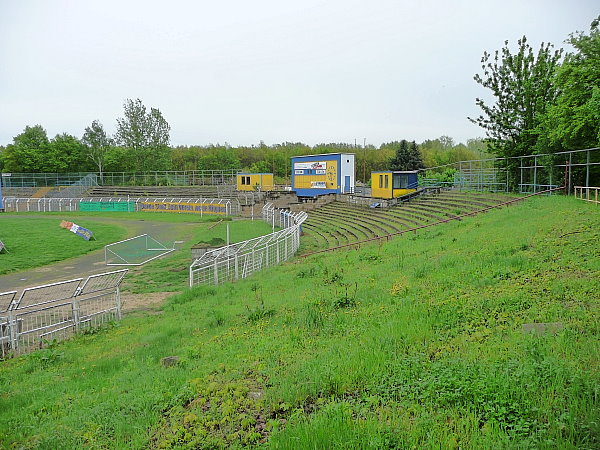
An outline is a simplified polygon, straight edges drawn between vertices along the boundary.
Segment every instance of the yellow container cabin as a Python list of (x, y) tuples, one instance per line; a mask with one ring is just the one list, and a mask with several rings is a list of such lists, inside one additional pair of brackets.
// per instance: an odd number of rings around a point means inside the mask
[(390, 199), (403, 196), (412, 192), (415, 192), (418, 186), (418, 171), (381, 171), (379, 172), (372, 172), (371, 177), (371, 197), (375, 198)]
[(237, 191), (272, 191), (274, 188), (274, 178), (273, 173), (237, 173)]

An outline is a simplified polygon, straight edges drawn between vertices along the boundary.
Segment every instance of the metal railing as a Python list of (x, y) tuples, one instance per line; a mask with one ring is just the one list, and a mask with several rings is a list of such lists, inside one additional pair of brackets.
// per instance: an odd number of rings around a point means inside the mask
[(589, 187), (575, 186), (574, 188), (575, 196), (576, 198), (590, 202), (597, 203), (595, 204), (600, 204), (600, 187)]
[(33, 287), (24, 289), (19, 295), (16, 290), (0, 293), (0, 354), (3, 358), (31, 352), (55, 341), (65, 340), (78, 332), (98, 326), (110, 321), (120, 320), (122, 316), (119, 287), (128, 269), (123, 269), (118, 271), (108, 272), (90, 276), (86, 279), (81, 278)]
[(263, 209), (263, 218), (274, 227), (281, 226), (282, 230), (274, 231), (270, 234), (208, 251), (193, 262), (189, 269), (189, 277), (190, 287), (202, 284), (210, 284), (215, 285), (244, 278), (264, 268), (276, 265), (289, 259), (297, 252), (300, 242), (301, 224), (306, 220), (307, 216), (306, 212), (293, 213), (273, 208), (272, 204), (267, 204)]
[(507, 191), (517, 191), (521, 193), (533, 193), (541, 191), (550, 191), (559, 185), (566, 186), (567, 195), (572, 193), (574, 184), (587, 186), (596, 185), (600, 178), (600, 148), (589, 148), (546, 154), (536, 154), (506, 158), (491, 158), (476, 160), (461, 161), (439, 166), (427, 168), (421, 171), (427, 177), (428, 183), (434, 184), (433, 176), (437, 173), (442, 173), (450, 169), (456, 171), (453, 182), (439, 183), (439, 185), (450, 184), (454, 187), (465, 190), (498, 192)]
[[(135, 202), (135, 211), (149, 210), (143, 206), (150, 203), (158, 203), (171, 204), (173, 208), (159, 210), (180, 213), (213, 214), (219, 214), (227, 216), (235, 216), (240, 214), (241, 207), (238, 199), (196, 198), (146, 198), (108, 197), (68, 198), (26, 198), (4, 197), (3, 200), (5, 212), (48, 212), (79, 211), (81, 202)], [(182, 204), (182, 208), (176, 208), (177, 204)], [(223, 205), (216, 211), (216, 205)]]
[(73, 185), (86, 176), (93, 175), (99, 185), (127, 186), (132, 185), (179, 186), (203, 185), (234, 184), (238, 170), (191, 170), (187, 171), (162, 171), (140, 172), (80, 172), (58, 173), (1, 173), (3, 187), (23, 187), (68, 186)]

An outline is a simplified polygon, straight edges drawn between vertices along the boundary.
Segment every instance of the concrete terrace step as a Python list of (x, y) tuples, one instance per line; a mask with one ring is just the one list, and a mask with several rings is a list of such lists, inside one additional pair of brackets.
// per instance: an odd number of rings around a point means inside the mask
[(368, 238), (373, 236), (372, 230), (364, 224), (356, 223), (350, 223), (338, 217), (329, 215), (320, 215), (313, 212), (307, 221), (310, 225), (317, 226), (324, 232), (330, 232), (330, 226), (334, 226), (346, 230), (358, 240), (364, 238)]
[[(368, 214), (373, 217), (378, 218), (380, 221), (388, 223), (389, 222), (397, 224), (403, 227), (413, 228), (411, 227), (422, 225), (423, 222), (417, 220), (413, 217), (405, 217), (398, 215), (391, 214), (392, 209), (369, 209)], [(348, 207), (345, 203), (339, 202), (330, 206), (344, 213), (351, 211), (355, 211), (357, 215), (364, 217), (366, 209), (363, 207), (352, 205)]]
[[(136, 186), (134, 187), (112, 186), (102, 186), (92, 188), (87, 194), (92, 197), (139, 197), (192, 198), (220, 198), (219, 194), (231, 194), (227, 191), (219, 191), (215, 186), (179, 187)], [(232, 195), (226, 196), (231, 197)]]
[(383, 222), (372, 215), (362, 214), (360, 215), (356, 213), (351, 209), (334, 211), (330, 209), (326, 209), (325, 208), (320, 208), (317, 214), (334, 216), (346, 222), (353, 220), (353, 223), (360, 223), (372, 229), (377, 229), (380, 233), (387, 234), (399, 231), (399, 228), (389, 223)]

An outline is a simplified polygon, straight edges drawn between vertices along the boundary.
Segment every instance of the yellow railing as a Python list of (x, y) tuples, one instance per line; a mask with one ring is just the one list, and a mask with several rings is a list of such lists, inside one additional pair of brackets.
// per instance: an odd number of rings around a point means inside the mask
[(593, 202), (600, 205), (600, 187), (587, 187), (575, 186), (575, 197), (586, 201)]

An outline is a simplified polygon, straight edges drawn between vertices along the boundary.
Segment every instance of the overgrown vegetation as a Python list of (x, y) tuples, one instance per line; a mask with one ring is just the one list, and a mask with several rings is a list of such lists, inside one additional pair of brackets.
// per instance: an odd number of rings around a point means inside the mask
[[(247, 280), (221, 286), (201, 286), (170, 297), (159, 313), (131, 315), (112, 328), (57, 345), (48, 350), (0, 363), (0, 446), (26, 448), (208, 448), (256, 446), (290, 448), (594, 448), (600, 445), (599, 365), (600, 219), (594, 205), (568, 198), (545, 197), (392, 241), (384, 245), (311, 257), (266, 270)], [(560, 323), (547, 331), (523, 332), (524, 323)], [(179, 356), (178, 363), (165, 368), (159, 360), (171, 355)], [(251, 317), (253, 309), (274, 312)]]

